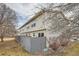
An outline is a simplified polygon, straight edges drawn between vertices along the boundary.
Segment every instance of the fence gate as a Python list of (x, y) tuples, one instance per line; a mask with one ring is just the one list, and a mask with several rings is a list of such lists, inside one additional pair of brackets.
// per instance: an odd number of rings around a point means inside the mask
[(33, 52), (31, 53), (38, 51), (42, 51), (45, 47), (46, 49), (46, 38), (44, 37), (40, 37), (36, 38), (23, 36), (18, 36), (16, 40), (24, 47), (26, 51), (31, 52)]

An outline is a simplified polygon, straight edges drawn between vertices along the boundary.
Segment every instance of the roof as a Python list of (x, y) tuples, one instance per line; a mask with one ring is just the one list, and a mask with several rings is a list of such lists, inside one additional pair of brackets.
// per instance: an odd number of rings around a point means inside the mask
[(40, 11), (37, 13), (30, 19), (23, 25), (18, 29), (24, 28), (23, 27), (31, 22), (44, 13), (41, 11)]

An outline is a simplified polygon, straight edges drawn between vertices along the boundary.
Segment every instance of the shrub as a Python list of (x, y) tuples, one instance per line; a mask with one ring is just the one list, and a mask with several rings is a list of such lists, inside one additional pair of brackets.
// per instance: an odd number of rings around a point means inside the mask
[(49, 43), (49, 48), (51, 48), (51, 49), (56, 51), (60, 46), (60, 44), (59, 40), (55, 39), (50, 40), (51, 43)]

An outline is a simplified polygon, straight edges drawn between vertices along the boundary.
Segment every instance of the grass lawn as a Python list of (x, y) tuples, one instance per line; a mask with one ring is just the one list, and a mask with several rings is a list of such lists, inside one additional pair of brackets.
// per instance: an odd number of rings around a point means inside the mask
[(17, 43), (15, 40), (12, 40), (8, 41), (0, 42), (0, 57), (1, 55), (4, 56), (27, 56), (31, 55), (27, 52), (18, 44)]

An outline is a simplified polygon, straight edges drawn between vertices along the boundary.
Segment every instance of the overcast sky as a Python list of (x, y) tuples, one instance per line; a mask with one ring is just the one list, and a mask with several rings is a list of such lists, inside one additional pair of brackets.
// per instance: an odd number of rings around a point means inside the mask
[[(38, 7), (41, 5), (45, 7), (46, 7), (47, 3), (46, 4), (42, 4), (41, 2), (41, 4), (37, 3), (6, 3), (7, 7), (8, 6), (15, 11), (16, 11), (16, 13), (18, 17), (17, 20), (18, 18), (18, 24), (20, 28), (24, 23), (28, 21), (31, 16), (32, 16), (40, 10)], [(60, 4), (55, 4), (56, 6)]]
[[(50, 4), (49, 3), (48, 4), (46, 3), (46, 4), (43, 4), (41, 3), (41, 4), (38, 3), (6, 3), (7, 6), (9, 6), (10, 8), (13, 9), (16, 13), (17, 16), (19, 17), (17, 18), (19, 22), (18, 22), (19, 27), (21, 27), (23, 24), (26, 23), (34, 14), (37, 13), (40, 9), (36, 7), (40, 7), (40, 5), (42, 5), (43, 7), (45, 7)], [(68, 19), (71, 16), (75, 13), (76, 10), (72, 8), (72, 9), (70, 9), (70, 11), (68, 12), (67, 11), (65, 12), (65, 11), (63, 12)], [(53, 7), (56, 7), (57, 6), (67, 5), (63, 3), (61, 4), (61, 3), (53, 3)], [(54, 8), (55, 10), (61, 10), (61, 8)], [(64, 7), (62, 7), (62, 11), (63, 11), (63, 9), (65, 9), (65, 6)], [(76, 6), (77, 7), (76, 9), (78, 10), (79, 8)], [(69, 7), (70, 8), (70, 7)], [(73, 9), (73, 10), (72, 10)], [(77, 12), (76, 12), (77, 13)]]
[(18, 18), (18, 23), (19, 27), (23, 25), (24, 23), (28, 21), (30, 17), (34, 15), (35, 13), (39, 11), (39, 9), (35, 7), (39, 6), (37, 5), (39, 4), (27, 3), (6, 3), (7, 7), (8, 6), (15, 11), (18, 17), (17, 20)]

